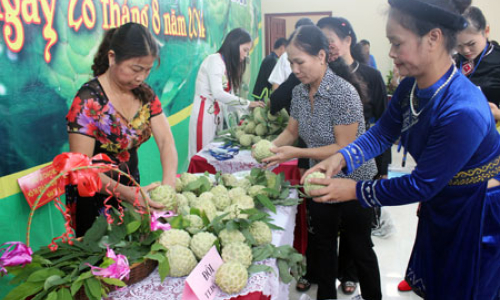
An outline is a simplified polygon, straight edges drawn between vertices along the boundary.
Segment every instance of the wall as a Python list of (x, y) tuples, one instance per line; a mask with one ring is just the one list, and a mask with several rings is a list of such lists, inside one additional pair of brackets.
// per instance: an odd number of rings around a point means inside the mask
[[(347, 18), (352, 24), (356, 32), (358, 39), (368, 39), (371, 44), (371, 53), (375, 56), (379, 69), (385, 76), (392, 68), (392, 64), (391, 60), (388, 56), (390, 46), (385, 35), (385, 26), (388, 7), (387, 0), (313, 0), (309, 1), (297, 0), (288, 0), (284, 6), (282, 1), (278, 0), (267, 0), (262, 2), (262, 14), (277, 13), (296, 13), (326, 11), (332, 11), (332, 16), (339, 16)], [(473, 4), (481, 8), (484, 13), (491, 26), (491, 38), (500, 41), (500, 18), (497, 17), (500, 10), (500, 1), (496, 0), (473, 0)]]

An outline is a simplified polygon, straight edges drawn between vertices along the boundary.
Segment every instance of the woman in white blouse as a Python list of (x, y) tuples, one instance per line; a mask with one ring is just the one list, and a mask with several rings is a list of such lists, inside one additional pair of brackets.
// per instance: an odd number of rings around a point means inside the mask
[(230, 106), (239, 109), (246, 109), (261, 106), (265, 106), (263, 102), (257, 101), (253, 102), (237, 96), (241, 88), (242, 78), (246, 65), (246, 59), (252, 46), (250, 34), (245, 30), (241, 28), (236, 28), (227, 35), (221, 47), (217, 53), (208, 56), (201, 65), (197, 77), (192, 111), (190, 120), (189, 135), (189, 159), (193, 156), (206, 145), (212, 141), (215, 136), (218, 129), (222, 129), (223, 121), (223, 115), (221, 109), (222, 105)]

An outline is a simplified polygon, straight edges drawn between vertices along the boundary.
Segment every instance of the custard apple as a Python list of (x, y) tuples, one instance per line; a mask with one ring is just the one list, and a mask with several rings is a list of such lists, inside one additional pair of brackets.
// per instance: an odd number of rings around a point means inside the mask
[(238, 196), (242, 195), (246, 195), (246, 190), (241, 187), (235, 187), (228, 192), (228, 196), (232, 199)]
[(263, 136), (267, 134), (268, 132), (267, 126), (264, 124), (258, 124), (255, 129), (255, 134), (258, 136)]
[(252, 157), (254, 157), (260, 164), (262, 160), (263, 159), (264, 159), (274, 155), (275, 154), (269, 150), (274, 147), (273, 143), (267, 140), (262, 140), (257, 143), (254, 146), (251, 151)]
[(191, 234), (195, 234), (199, 232), (203, 227), (203, 220), (197, 215), (187, 215), (183, 218), (188, 221), (190, 225), (186, 228), (185, 229)]
[(267, 224), (261, 221), (256, 221), (250, 225), (250, 232), (255, 241), (257, 246), (268, 244), (272, 242), (272, 234), (271, 230)]
[(190, 244), (190, 248), (198, 259), (202, 259), (205, 255), (212, 247), (217, 239), (217, 237), (211, 233), (207, 232), (199, 232), (192, 237)]
[(224, 216), (224, 220), (237, 219), (235, 218), (247, 219), (249, 215), (241, 213), (241, 209), (237, 204), (233, 204), (229, 206), (224, 210), (224, 213), (228, 213), (228, 214), (225, 218)]
[(161, 244), (168, 249), (172, 246), (177, 245), (183, 246), (188, 248), (191, 240), (189, 233), (183, 230), (179, 229), (169, 229), (171, 230), (164, 231), (161, 235), (159, 239), (160, 244)]
[(176, 199), (178, 207), (187, 206), (189, 206), (189, 201), (187, 197), (185, 195), (181, 194), (177, 193), (179, 194), (176, 194)]
[(198, 262), (197, 261), (193, 253), (189, 248), (182, 246), (178, 245), (174, 245), (169, 249), (166, 254), (170, 267), (169, 276), (174, 277), (181, 277), (189, 275), (196, 266)]
[(248, 147), (248, 146), (252, 145), (252, 143), (253, 135), (249, 134), (244, 134), (246, 135), (242, 135), (239, 139), (240, 144), (244, 147)]
[(251, 265), (253, 257), (251, 248), (246, 244), (242, 242), (235, 242), (237, 243), (232, 243), (224, 247), (223, 247), (221, 256), (224, 262), (231, 262), (229, 261), (239, 262), (247, 268)]
[(241, 243), (245, 241), (245, 237), (244, 236), (240, 231), (235, 229), (231, 230), (227, 229), (224, 229), (220, 231), (219, 236), (222, 246), (226, 246), (232, 243), (237, 243), (237, 242)]
[(195, 175), (190, 173), (183, 173), (182, 175), (181, 173), (180, 179), (182, 183), (183, 187), (185, 187), (190, 183), (197, 180), (199, 178)]
[(304, 192), (308, 195), (310, 195), (310, 191), (319, 189), (324, 187), (324, 185), (313, 184), (309, 183), (309, 179), (314, 178), (326, 178), (325, 174), (320, 172), (314, 172), (306, 176), (304, 186)]
[(214, 186), (210, 191), (214, 196), (223, 195), (227, 195), (228, 193), (228, 191), (226, 187), (222, 185), (216, 185), (218, 186)]
[(237, 185), (238, 179), (233, 175), (229, 173), (226, 173), (221, 175), (221, 179), (225, 187), (232, 187)]
[(225, 262), (220, 266), (216, 272), (215, 281), (221, 290), (228, 294), (238, 293), (246, 286), (248, 279), (248, 272), (244, 265), (238, 262)]
[(228, 194), (224, 194), (226, 195), (221, 194), (221, 195), (214, 196), (214, 197), (212, 200), (217, 210), (223, 210), (227, 207), (232, 203), (231, 199)]
[(238, 195), (232, 199), (232, 204), (234, 204), (238, 205), (239, 208), (244, 209), (250, 209), (255, 208), (255, 204), (253, 198), (247, 195)]
[(256, 125), (255, 122), (251, 121), (250, 121), (246, 124), (245, 129), (245, 133), (248, 134), (253, 134), (255, 133), (255, 129)]
[(168, 185), (161, 185), (157, 187), (150, 191), (150, 195), (151, 199), (152, 200), (156, 202), (165, 206), (165, 210), (176, 210), (177, 206), (176, 198), (176, 194), (175, 189)]
[(178, 193), (182, 192), (183, 186), (182, 182), (180, 178), (176, 178), (175, 181), (175, 189), (177, 193)]
[(204, 192), (198, 197), (200, 201), (212, 201), (214, 196), (211, 192)]
[(264, 195), (268, 195), (267, 194), (264, 190), (265, 187), (261, 185), (253, 185), (255, 186), (251, 186), (247, 191), (250, 197), (255, 197), (260, 194)]
[(240, 187), (244, 189), (246, 192), (251, 186), (251, 182), (246, 178), (245, 178), (238, 180), (238, 181), (236, 185), (236, 187)]

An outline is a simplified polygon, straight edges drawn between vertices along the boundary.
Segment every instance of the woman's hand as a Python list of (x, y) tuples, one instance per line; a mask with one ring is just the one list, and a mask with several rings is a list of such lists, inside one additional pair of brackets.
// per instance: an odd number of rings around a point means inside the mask
[(258, 107), (265, 107), (265, 102), (263, 101), (250, 101), (249, 106), (249, 108), (253, 108), (251, 109)]
[(489, 102), (488, 103), (489, 105), (495, 120), (496, 121), (500, 121), (500, 110), (498, 106), (493, 103)]
[(296, 151), (298, 147), (288, 146), (283, 146), (279, 147), (274, 147), (270, 148), (271, 153), (272, 152), (276, 154), (272, 156), (262, 160), (262, 162), (266, 164), (266, 167), (274, 166), (279, 164), (290, 160), (297, 157)]
[(356, 181), (351, 179), (337, 178), (313, 178), (308, 181), (312, 184), (326, 185), (325, 187), (320, 189), (310, 191), (309, 193), (313, 200), (317, 202), (343, 202), (352, 200), (356, 200)]
[(301, 179), (301, 184), (305, 184), (304, 183), (306, 176), (314, 172), (318, 172), (325, 173), (326, 177), (329, 178), (339, 173), (342, 169), (343, 157), (340, 153), (337, 153), (317, 164), (305, 172)]
[[(151, 200), (148, 194), (148, 192), (155, 188), (159, 186), (160, 184), (159, 182), (155, 182), (143, 187), (141, 187), (141, 189), (143, 193), (139, 192), (137, 195), (136, 192), (137, 187), (133, 186), (129, 187), (129, 196), (124, 199), (125, 200), (133, 204), (135, 201), (136, 194), (137, 196), (139, 201), (139, 205), (142, 207), (146, 207), (146, 202), (149, 204), (150, 208), (162, 209), (164, 206), (156, 202)], [(143, 195), (144, 192), (144, 197)]]

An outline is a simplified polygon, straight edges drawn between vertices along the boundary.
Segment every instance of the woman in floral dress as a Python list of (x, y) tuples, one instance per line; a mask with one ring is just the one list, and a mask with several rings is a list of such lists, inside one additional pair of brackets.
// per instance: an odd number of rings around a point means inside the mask
[[(177, 167), (177, 154), (173, 137), (168, 121), (162, 110), (160, 101), (149, 86), (144, 83), (159, 53), (158, 45), (150, 33), (144, 26), (134, 23), (127, 23), (118, 28), (109, 30), (105, 35), (97, 53), (92, 67), (95, 78), (84, 84), (75, 96), (67, 117), (70, 151), (82, 153), (90, 157), (101, 153), (107, 154), (120, 169), (130, 175), (139, 183), (138, 155), (136, 150), (153, 135), (158, 146), (163, 170), (162, 183), (174, 186)], [(114, 195), (118, 193), (121, 200), (135, 202), (136, 192), (128, 178), (121, 176), (119, 186), (115, 189), (117, 174), (101, 174), (102, 190), (93, 197), (80, 197), (74, 186), (69, 186), (67, 190), (67, 201), (72, 208), (74, 225), (77, 237), (84, 235), (104, 208), (104, 200), (109, 197), (109, 190), (114, 190)], [(139, 194), (139, 200), (142, 206), (147, 201), (151, 207), (162, 207), (145, 196), (146, 200)], [(157, 185), (152, 184), (142, 188), (146, 192)], [(108, 204), (116, 204), (116, 199), (112, 198)]]

